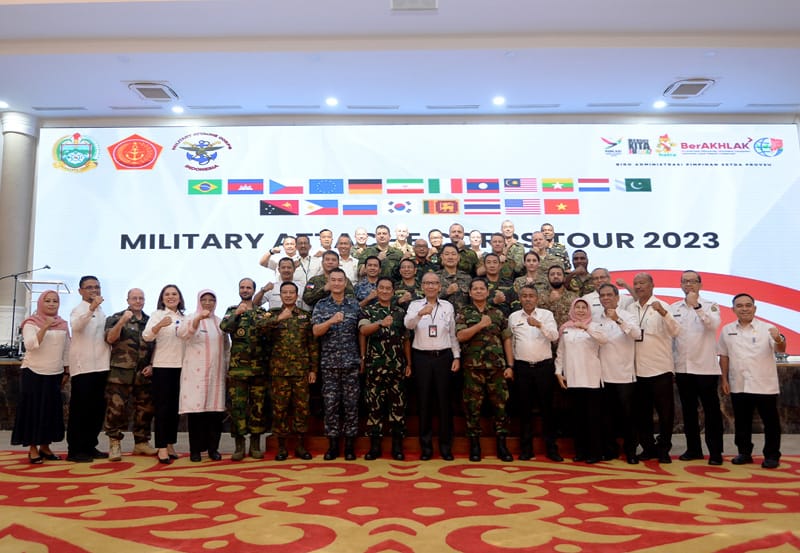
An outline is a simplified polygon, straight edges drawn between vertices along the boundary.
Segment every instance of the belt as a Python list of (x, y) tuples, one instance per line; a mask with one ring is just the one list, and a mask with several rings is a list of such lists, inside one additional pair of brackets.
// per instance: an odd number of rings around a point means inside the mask
[(520, 359), (515, 360), (515, 364), (519, 364), (526, 367), (533, 368), (539, 367), (545, 364), (554, 361), (550, 358), (539, 361), (533, 362), (522, 360), (518, 360)]
[(434, 350), (424, 350), (414, 349), (413, 351), (419, 354), (428, 356), (437, 357), (445, 355), (449, 353), (453, 353), (451, 349), (447, 348), (448, 349)]

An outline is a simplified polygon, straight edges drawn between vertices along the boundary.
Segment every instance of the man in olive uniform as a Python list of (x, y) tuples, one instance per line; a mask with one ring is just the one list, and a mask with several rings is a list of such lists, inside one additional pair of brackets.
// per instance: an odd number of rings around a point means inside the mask
[[(327, 283), (329, 274), (332, 269), (339, 267), (339, 256), (337, 252), (331, 250), (322, 253), (322, 274), (315, 275), (309, 279), (302, 294), (303, 301), (311, 310), (317, 302), (330, 294), (330, 288)], [(346, 295), (355, 296), (353, 284), (348, 277), (345, 291)]]
[(513, 377), (513, 355), (510, 331), (507, 326), (507, 319), (502, 312), (488, 304), (489, 290), (485, 280), (479, 277), (472, 280), (469, 291), (472, 302), (459, 310), (456, 316), (456, 336), (462, 347), (462, 369), (464, 373), (463, 399), (467, 420), (467, 434), (470, 439), (470, 461), (481, 461), (480, 432), (480, 417), (483, 400), (487, 394), (494, 407), (494, 420), (497, 439), (497, 457), (503, 461), (510, 462), (513, 458), (507, 448), (506, 439), (509, 432), (509, 419), (506, 409), (509, 393), (507, 381)]
[(389, 245), (391, 237), (389, 227), (385, 225), (377, 225), (375, 232), (376, 243), (366, 248), (359, 259), (359, 275), (363, 275), (366, 270), (364, 266), (367, 259), (372, 256), (376, 256), (379, 260), (380, 264), (380, 276), (396, 277), (395, 272), (401, 260), (407, 257), (411, 257), (411, 254), (406, 254), (401, 250), (395, 247)]
[(492, 306), (498, 308), (507, 317), (514, 311), (518, 309), (519, 305), (516, 292), (513, 287), (513, 281), (502, 276), (501, 267), (501, 261), (498, 255), (494, 253), (489, 253), (484, 256), (484, 268), (486, 272), (485, 277), (489, 291), (488, 303)]
[(392, 457), (396, 460), (404, 460), (402, 443), (405, 426), (405, 411), (406, 405), (404, 379), (411, 375), (411, 353), (410, 334), (404, 325), (405, 310), (392, 302), (394, 294), (394, 283), (387, 277), (380, 277), (377, 284), (377, 302), (363, 307), (359, 316), (360, 348), (362, 355), (362, 371), (366, 371), (365, 392), (368, 411), (367, 430), (372, 444), (364, 460), (373, 460), (381, 457), (382, 423), (384, 409), (388, 410), (388, 419), (392, 429)]
[(239, 283), (240, 304), (228, 308), (220, 324), (221, 330), (231, 336), (231, 346), (228, 379), (228, 392), (231, 403), (231, 433), (235, 441), (235, 450), (230, 460), (241, 461), (245, 455), (245, 436), (250, 433), (250, 446), (249, 453), (252, 458), (263, 459), (264, 454), (260, 446), (261, 435), (267, 431), (267, 415), (269, 408), (267, 396), (268, 377), (265, 369), (267, 360), (267, 350), (260, 326), (267, 313), (264, 309), (255, 305), (253, 299), (256, 287), (255, 282), (249, 278), (244, 278)]
[(105, 320), (105, 340), (111, 347), (110, 371), (105, 390), (107, 407), (105, 417), (105, 431), (110, 440), (109, 461), (120, 461), (123, 433), (128, 427), (128, 407), (132, 402), (134, 435), (135, 445), (132, 453), (140, 455), (155, 455), (158, 451), (149, 445), (154, 408), (151, 393), (151, 376), (152, 372), (151, 359), (155, 343), (144, 341), (141, 335), (150, 317), (143, 312), (145, 298), (142, 289), (135, 288), (130, 290), (127, 295), (128, 309), (114, 314)]
[(458, 270), (466, 273), (471, 277), (476, 276), (479, 264), (479, 259), (476, 253), (469, 248), (464, 239), (465, 234), (463, 225), (454, 222), (449, 228), (449, 233), (450, 243), (455, 246), (459, 254)]
[(576, 293), (565, 288), (565, 272), (560, 266), (554, 265), (549, 268), (547, 274), (550, 287), (549, 293), (540, 296), (539, 307), (550, 310), (553, 314), (558, 327), (569, 320), (569, 312), (572, 302), (579, 297)]
[(312, 333), (311, 313), (297, 307), (298, 287), (292, 282), (283, 282), (280, 288), (282, 307), (271, 309), (262, 322), (272, 348), (269, 365), (271, 382), (271, 394), (273, 414), (273, 430), (278, 439), (278, 451), (274, 460), (281, 461), (288, 459), (287, 438), (290, 434), (289, 411), (293, 410), (293, 424), (290, 429), (297, 435), (297, 443), (295, 449), (295, 457), (306, 460), (313, 458), (304, 445), (304, 436), (308, 429), (310, 393), (309, 385), (315, 383), (319, 358), (318, 344)]

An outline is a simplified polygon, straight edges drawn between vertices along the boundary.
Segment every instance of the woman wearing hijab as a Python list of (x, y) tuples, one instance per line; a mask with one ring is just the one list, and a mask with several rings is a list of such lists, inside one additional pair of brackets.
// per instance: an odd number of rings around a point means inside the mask
[(58, 293), (53, 290), (46, 290), (38, 297), (36, 313), (22, 322), (22, 334), (26, 352), (21, 364), (20, 385), (20, 396), (11, 441), (11, 445), (21, 445), (29, 447), (29, 463), (40, 464), (45, 460), (52, 461), (61, 460), (60, 456), (54, 454), (50, 448), (50, 443), (62, 441), (65, 434), (61, 385), (67, 364), (70, 337), (67, 322), (58, 315), (60, 300)]
[(201, 451), (207, 451), (210, 459), (217, 461), (222, 458), (218, 450), (222, 428), (222, 422), (225, 409), (225, 383), (230, 345), (228, 335), (220, 330), (220, 319), (214, 314), (217, 302), (216, 295), (212, 290), (205, 289), (198, 292), (198, 306), (196, 312), (186, 318), (179, 330), (179, 335), (186, 343), (181, 372), (179, 414), (187, 414), (190, 454), (190, 461), (195, 462), (201, 461)]
[(155, 408), (154, 420), (155, 434), (155, 445), (158, 450), (157, 455), (160, 463), (169, 464), (175, 459), (179, 458), (174, 449), (174, 444), (177, 440), (179, 416), (178, 412), (180, 377), (184, 351), (184, 342), (177, 336), (184, 317), (185, 306), (183, 296), (176, 285), (169, 284), (164, 287), (159, 295), (156, 311), (152, 313), (142, 334), (144, 340), (150, 342), (155, 340), (156, 344), (152, 359), (152, 395)]
[(602, 421), (602, 391), (601, 366), (599, 354), (600, 345), (608, 341), (599, 324), (592, 322), (590, 306), (586, 300), (578, 298), (572, 302), (569, 313), (569, 320), (560, 327), (560, 335), (555, 364), (556, 376), (562, 388), (572, 395), (573, 412), (575, 417), (574, 425), (575, 445), (575, 462), (585, 461), (590, 464), (596, 463), (602, 459), (603, 434)]

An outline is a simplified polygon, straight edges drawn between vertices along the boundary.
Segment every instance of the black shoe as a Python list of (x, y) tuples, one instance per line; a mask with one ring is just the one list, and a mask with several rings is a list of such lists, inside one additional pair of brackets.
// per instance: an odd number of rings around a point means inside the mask
[(679, 460), (683, 461), (700, 460), (704, 459), (703, 453), (696, 453), (688, 450), (679, 456)]
[(308, 460), (312, 459), (312, 455), (303, 447), (298, 446), (295, 450), (294, 454), (296, 458), (304, 460)]
[(370, 448), (363, 458), (366, 460), (374, 460), (380, 458), (382, 454), (382, 436), (371, 436), (370, 441)]
[(423, 449), (421, 450), (420, 459), (422, 461), (428, 461), (432, 459), (433, 453), (431, 449)]
[(534, 460), (534, 455), (529, 451), (521, 451), (518, 457), (519, 461), (527, 461)]
[(638, 458), (643, 461), (645, 461), (658, 458), (659, 456), (657, 452), (653, 450), (649, 450), (645, 449), (642, 453), (638, 455)]
[(91, 463), (93, 460), (92, 456), (85, 454), (68, 454), (66, 458), (67, 461), (79, 463)]
[(766, 459), (762, 462), (761, 467), (767, 469), (774, 469), (779, 467), (779, 460), (777, 459), (773, 459), (769, 458), (771, 459)]
[(39, 452), (39, 456), (45, 460), (50, 461), (57, 461), (62, 460), (62, 457), (51, 452), (47, 453), (46, 453), (40, 449), (37, 451)]
[(588, 464), (595, 464), (601, 461), (603, 459), (600, 457), (589, 457), (584, 461)]
[(659, 464), (671, 464), (672, 460), (669, 454), (661, 454), (658, 456), (658, 460)]
[(354, 452), (354, 447), (355, 437), (345, 437), (344, 452), (345, 460), (352, 461), (356, 459), (355, 450)]
[(627, 464), (632, 464), (630, 465), (639, 464), (639, 458), (634, 454), (630, 455), (626, 455), (626, 460)]
[(557, 452), (555, 451), (551, 451), (546, 454), (546, 455), (549, 460), (556, 462), (563, 462), (564, 458)]
[(201, 462), (202, 458), (200, 453), (194, 453), (190, 452), (190, 461), (193, 462)]
[(506, 435), (502, 435), (497, 437), (496, 442), (496, 454), (499, 459), (504, 462), (513, 462), (513, 457), (509, 451), (506, 444)]
[(572, 461), (575, 462), (582, 462), (586, 460), (587, 459), (585, 455), (577, 455), (573, 457)]
[(208, 456), (210, 460), (216, 461), (220, 461), (222, 460), (222, 456), (219, 452), (218, 450), (209, 450), (208, 452)]
[(616, 459), (620, 456), (617, 454), (607, 453), (602, 455), (602, 460), (605, 461), (611, 461)]
[(159, 456), (157, 456), (159, 463), (167, 465), (171, 464), (173, 460), (172, 459), (172, 458), (168, 456), (165, 458), (163, 458)]
[(338, 457), (339, 453), (339, 437), (329, 437), (329, 447), (323, 457), (325, 461), (334, 460)]
[(731, 460), (731, 463), (735, 465), (740, 465), (753, 463), (753, 459), (751, 455), (747, 454), (742, 454), (740, 453)]
[(109, 454), (106, 452), (99, 451), (98, 449), (94, 448), (91, 452), (90, 454), (93, 459), (105, 459), (109, 458)]
[(441, 452), (441, 458), (446, 461), (453, 461), (454, 457), (451, 451), (450, 450), (446, 450)]
[(275, 461), (284, 461), (288, 459), (288, 451), (284, 448), (279, 447), (275, 457)]
[(480, 439), (479, 437), (470, 437), (470, 443), (469, 460), (472, 462), (480, 462), (482, 454), (481, 450)]
[(712, 466), (721, 466), (723, 463), (723, 459), (721, 455), (711, 455), (708, 460), (708, 464)]
[(39, 464), (43, 464), (44, 460), (44, 459), (41, 455), (36, 457), (31, 457), (29, 452), (28, 456), (30, 464), (34, 465)]

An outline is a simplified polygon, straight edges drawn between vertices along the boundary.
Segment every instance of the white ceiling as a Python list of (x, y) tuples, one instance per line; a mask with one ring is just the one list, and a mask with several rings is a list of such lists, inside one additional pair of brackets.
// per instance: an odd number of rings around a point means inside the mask
[[(9, 103), (7, 110), (28, 113), (53, 124), (65, 119), (96, 118), (148, 119), (173, 118), (168, 105), (142, 100), (126, 87), (130, 81), (164, 81), (177, 92), (188, 117), (310, 116), (428, 116), (576, 114), (648, 115), (658, 113), (651, 105), (670, 83), (683, 78), (706, 77), (717, 83), (697, 99), (673, 100), (663, 112), (673, 114), (778, 114), (790, 120), (800, 115), (800, 1), (796, 0), (561, 0), (440, 0), (437, 11), (396, 13), (389, 9), (390, 0), (262, 0), (81, 2), (0, 0), (0, 100)], [(493, 95), (505, 95), (508, 104), (500, 108), (491, 103)], [(333, 109), (324, 104), (326, 96), (337, 96), (341, 103)]]

